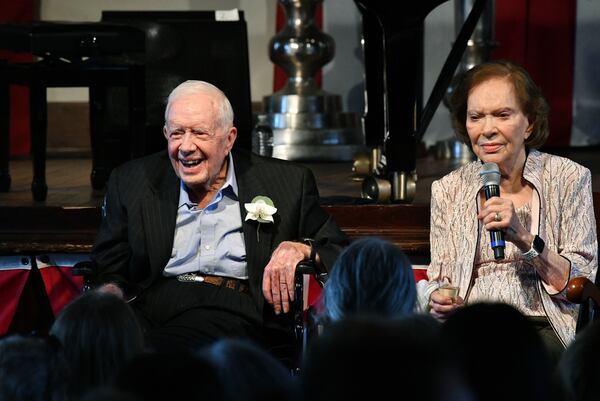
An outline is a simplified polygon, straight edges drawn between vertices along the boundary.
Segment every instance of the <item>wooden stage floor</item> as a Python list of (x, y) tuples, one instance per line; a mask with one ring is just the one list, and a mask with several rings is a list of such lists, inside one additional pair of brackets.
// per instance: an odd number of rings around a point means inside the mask
[[(32, 162), (28, 159), (18, 159), (10, 161), (11, 189), (8, 193), (0, 193), (0, 207), (20, 207), (25, 206), (48, 207), (91, 207), (98, 206), (102, 200), (103, 191), (94, 191), (90, 184), (91, 162), (90, 158), (52, 158), (47, 160), (46, 169), (46, 176), (48, 187), (48, 195), (45, 202), (37, 202), (33, 200), (30, 189), (32, 177)], [(352, 162), (338, 163), (305, 163), (314, 172), (323, 202), (329, 204), (359, 202), (361, 195), (361, 188), (362, 180), (357, 180), (352, 171)], [(450, 161), (435, 161), (426, 158), (418, 160), (417, 169), (419, 176), (414, 204), (429, 204), (431, 182), (451, 169), (455, 164)]]
[[(94, 191), (90, 185), (91, 162), (90, 158), (48, 158), (46, 168), (46, 177), (48, 185), (48, 195), (45, 202), (34, 202), (30, 189), (32, 174), (32, 163), (27, 157), (10, 161), (10, 171), (12, 182), (10, 192), (0, 193), (0, 207), (65, 207), (70, 208), (99, 206), (102, 201), (103, 191)], [(360, 203), (362, 180), (355, 179), (351, 162), (342, 162), (338, 163), (304, 163), (314, 171), (323, 204), (343, 204)], [(417, 181), (415, 198), (412, 204), (421, 205), (429, 204), (431, 183), (458, 166), (458, 162), (451, 160), (437, 160), (432, 155), (417, 159)], [(566, 156), (588, 167), (592, 171), (593, 191), (600, 192), (600, 147), (589, 147), (564, 150), (547, 150), (548, 152)]]

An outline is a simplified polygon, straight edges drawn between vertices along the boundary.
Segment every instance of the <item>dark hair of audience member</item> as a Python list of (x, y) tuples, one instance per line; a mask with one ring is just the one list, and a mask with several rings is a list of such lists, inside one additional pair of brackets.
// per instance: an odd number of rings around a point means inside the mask
[(225, 401), (280, 401), (293, 399), (297, 392), (295, 379), (289, 371), (280, 361), (259, 345), (247, 339), (222, 339), (203, 349), (200, 354), (212, 363), (220, 380)]
[(89, 291), (76, 298), (62, 310), (51, 328), (50, 333), (55, 336), (63, 345), (67, 360), (71, 367), (73, 374), (68, 386), (69, 395), (75, 399), (96, 386), (107, 384), (113, 380), (116, 372), (132, 358), (143, 350), (143, 337), (133, 311), (127, 303), (113, 294), (95, 291)]
[(557, 367), (557, 375), (560, 381), (562, 391), (565, 401), (575, 401), (600, 400), (600, 370), (598, 367), (598, 359), (600, 355), (600, 320), (595, 320), (587, 325), (576, 337), (563, 353)]
[(543, 342), (530, 320), (511, 305), (499, 303), (475, 303), (456, 310), (442, 326), (442, 337), (444, 348), (457, 370), (462, 373), (465, 383), (476, 399), (493, 401), (497, 400), (526, 401), (542, 401), (555, 400), (557, 387), (553, 385), (553, 368)]
[(357, 315), (375, 315), (394, 318), (413, 313), (416, 299), (416, 292), (411, 263), (401, 249), (392, 243), (376, 237), (369, 237), (353, 241), (339, 256), (332, 268), (324, 288), (322, 298), (322, 310), (321, 314), (325, 321), (336, 321), (348, 316)]
[(453, 378), (447, 364), (441, 357), (439, 335), (439, 323), (428, 315), (419, 315), (415, 314), (396, 319), (389, 319), (373, 316), (360, 316), (350, 317), (328, 324), (322, 333), (309, 344), (300, 375), (303, 401), (325, 401), (372, 400), (395, 399), (433, 401), (461, 399), (462, 391), (452, 382)]
[(115, 383), (116, 388), (146, 401), (223, 401), (223, 390), (220, 386), (217, 373), (211, 363), (203, 358), (192, 353), (167, 352), (149, 352), (134, 357), (120, 372), (117, 376)]
[(52, 338), (46, 338), (26, 337), (19, 335), (11, 335), (0, 339), (0, 400), (13, 401), (67, 401), (65, 383), (70, 373), (59, 342)]

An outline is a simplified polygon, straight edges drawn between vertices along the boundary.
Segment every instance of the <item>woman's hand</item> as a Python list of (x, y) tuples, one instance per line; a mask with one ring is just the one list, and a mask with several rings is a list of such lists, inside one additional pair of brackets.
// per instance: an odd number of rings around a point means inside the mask
[(528, 250), (534, 237), (525, 228), (521, 223), (516, 213), (512, 200), (499, 197), (493, 197), (485, 202), (478, 216), (479, 219), (488, 231), (495, 230), (500, 230), (504, 232), (504, 239), (513, 243), (520, 249), (525, 251)]
[[(504, 239), (513, 243), (523, 252), (527, 252), (530, 248), (535, 236), (525, 229), (519, 220), (516, 214), (513, 202), (509, 199), (497, 197), (492, 197), (484, 203), (483, 207), (478, 216), (487, 230), (502, 230), (504, 233)], [(571, 267), (569, 261), (554, 251), (546, 247), (541, 255), (530, 262), (540, 276), (548, 293), (553, 294), (558, 293), (564, 289), (568, 281)]]
[(439, 290), (435, 290), (431, 295), (429, 303), (430, 310), (430, 314), (438, 320), (445, 321), (449, 316), (453, 312), (458, 308), (464, 306), (464, 300), (458, 295), (454, 298), (443, 295)]

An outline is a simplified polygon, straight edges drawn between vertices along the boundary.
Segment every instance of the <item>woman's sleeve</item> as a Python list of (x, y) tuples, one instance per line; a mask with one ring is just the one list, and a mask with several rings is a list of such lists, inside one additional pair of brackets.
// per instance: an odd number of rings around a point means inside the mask
[(449, 266), (450, 260), (448, 245), (450, 243), (448, 240), (450, 235), (448, 222), (450, 197), (440, 180), (432, 182), (431, 199), (430, 222), (430, 263), (427, 271), (428, 281), (426, 284), (422, 281), (417, 285), (418, 293), (418, 299), (420, 307), (425, 312), (428, 308), (429, 298), (432, 292), (439, 288), (441, 284), (448, 281), (442, 275), (442, 266)]
[(578, 165), (578, 169), (570, 172), (566, 169), (562, 172), (568, 174), (568, 179), (565, 183), (564, 190), (561, 195), (560, 226), (560, 238), (558, 242), (556, 252), (563, 257), (569, 260), (571, 265), (569, 279), (578, 276), (584, 276), (594, 281), (597, 269), (597, 245), (596, 222), (594, 211), (590, 170)]

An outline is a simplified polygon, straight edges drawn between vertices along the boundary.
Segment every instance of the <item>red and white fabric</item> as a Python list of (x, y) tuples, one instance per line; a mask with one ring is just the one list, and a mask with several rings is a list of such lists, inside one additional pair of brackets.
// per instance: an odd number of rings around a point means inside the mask
[(72, 299), (81, 293), (83, 286), (83, 277), (71, 275), (71, 267), (77, 262), (90, 259), (86, 254), (46, 254), (36, 256), (34, 260), (29, 256), (0, 256), (0, 306), (0, 335), (7, 333), (20, 301), (24, 289), (31, 273), (32, 268), (38, 268), (43, 281), (45, 292), (43, 296), (47, 296), (55, 317)]

